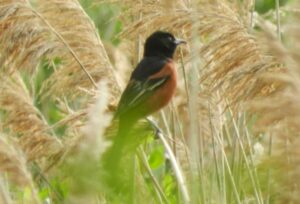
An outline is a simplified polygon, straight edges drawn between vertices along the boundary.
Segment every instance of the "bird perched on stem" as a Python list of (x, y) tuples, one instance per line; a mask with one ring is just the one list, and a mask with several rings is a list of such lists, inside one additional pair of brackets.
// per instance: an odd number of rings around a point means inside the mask
[(144, 54), (142, 59), (138, 64), (132, 73), (129, 81), (121, 97), (114, 117), (119, 120), (119, 125), (118, 132), (111, 149), (109, 157), (110, 157), (112, 162), (117, 166), (125, 143), (128, 139), (131, 129), (138, 120), (147, 116), (159, 110), (168, 104), (175, 93), (177, 82), (177, 76), (174, 62), (173, 61), (173, 56), (177, 46), (186, 42), (184, 40), (176, 39), (171, 33), (160, 31), (156, 31), (147, 38), (144, 47)]

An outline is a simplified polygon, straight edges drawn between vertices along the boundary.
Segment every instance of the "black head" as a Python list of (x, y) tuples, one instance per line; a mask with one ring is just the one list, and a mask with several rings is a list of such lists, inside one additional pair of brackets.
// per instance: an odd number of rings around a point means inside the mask
[(170, 58), (173, 58), (173, 56), (177, 46), (180, 44), (185, 43), (185, 41), (177, 39), (170, 33), (161, 31), (156, 31), (147, 38), (145, 45), (144, 51), (144, 55), (145, 57), (154, 56), (158, 56)]

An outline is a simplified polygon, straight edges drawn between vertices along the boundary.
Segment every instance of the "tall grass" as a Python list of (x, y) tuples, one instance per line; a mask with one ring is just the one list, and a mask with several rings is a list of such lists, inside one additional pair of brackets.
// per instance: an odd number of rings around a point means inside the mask
[[(290, 2), (281, 8), (278, 0), (274, 9), (263, 15), (255, 11), (255, 1), (229, 1), (225, 0), (203, 1), (170, 0), (158, 1), (117, 1), (84, 1), (82, 5), (76, 0), (31, 1), (27, 0), (1, 0), (0, 8), (0, 203), (7, 203), (229, 203), (298, 203), (300, 199), (300, 178), (299, 123), (299, 42), (299, 3)], [(188, 41), (188, 45), (179, 49), (175, 57), (180, 78), (177, 93), (171, 104), (159, 113), (153, 115), (153, 124), (141, 119), (134, 129), (132, 139), (125, 148), (126, 152), (121, 159), (121, 169), (115, 174), (114, 169), (106, 169), (105, 164), (110, 161), (109, 149), (117, 130), (117, 122), (112, 119), (113, 112), (129, 74), (142, 55), (144, 38), (156, 30), (167, 30)], [(108, 12), (112, 8), (112, 19), (99, 19), (100, 12)], [(155, 132), (153, 127), (155, 123), (160, 132)], [(107, 37), (107, 33), (116, 33), (112, 36)], [(116, 25), (116, 32), (110, 30)], [(110, 41), (102, 41), (100, 36)]]

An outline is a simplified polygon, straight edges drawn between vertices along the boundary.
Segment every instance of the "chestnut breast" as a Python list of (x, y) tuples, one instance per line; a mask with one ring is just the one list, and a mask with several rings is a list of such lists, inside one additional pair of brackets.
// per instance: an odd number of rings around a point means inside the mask
[(152, 107), (150, 114), (156, 111), (157, 111), (167, 105), (171, 100), (175, 93), (177, 85), (177, 74), (173, 60), (170, 59), (164, 66), (164, 67), (160, 69), (161, 70), (154, 74), (148, 79), (150, 79), (164, 77), (169, 76), (168, 80), (160, 87), (153, 94), (148, 101), (154, 103), (152, 104), (146, 104), (146, 108), (148, 106), (147, 105)]

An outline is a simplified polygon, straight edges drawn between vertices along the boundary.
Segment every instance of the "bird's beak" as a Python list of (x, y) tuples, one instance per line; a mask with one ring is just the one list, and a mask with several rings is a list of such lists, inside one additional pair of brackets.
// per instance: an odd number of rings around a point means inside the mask
[(184, 40), (180, 39), (176, 39), (175, 42), (176, 45), (184, 44), (188, 43)]

